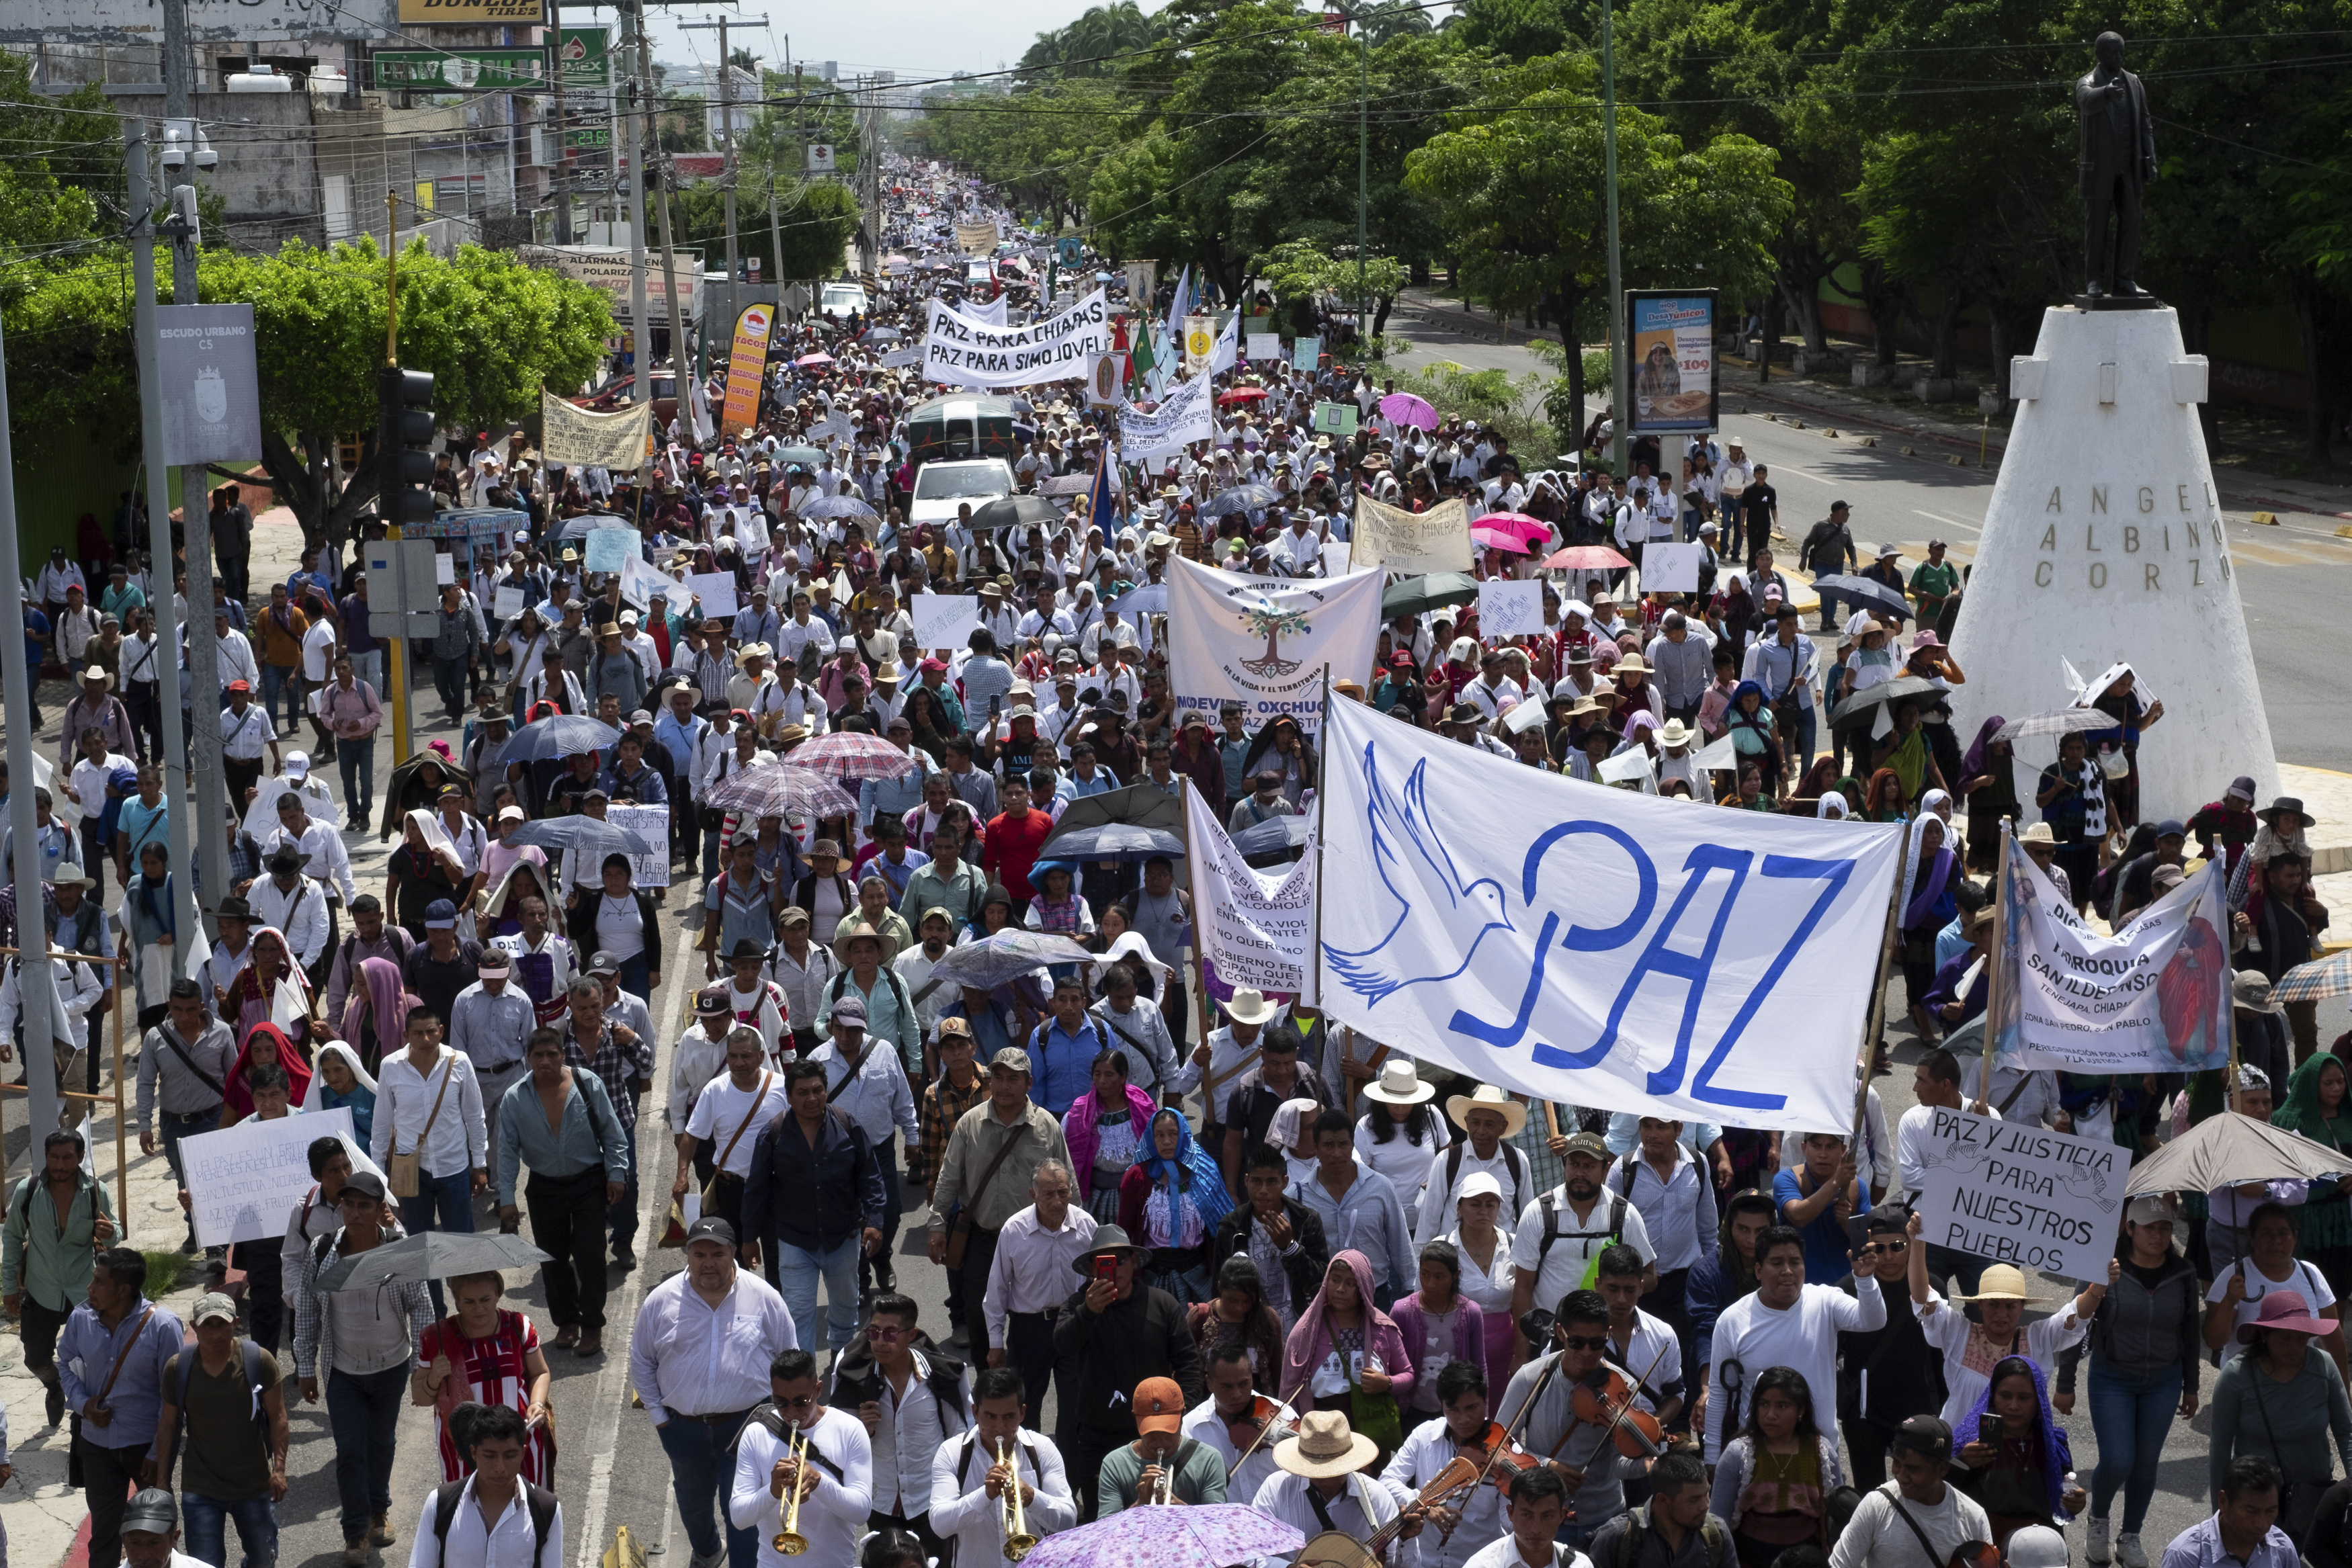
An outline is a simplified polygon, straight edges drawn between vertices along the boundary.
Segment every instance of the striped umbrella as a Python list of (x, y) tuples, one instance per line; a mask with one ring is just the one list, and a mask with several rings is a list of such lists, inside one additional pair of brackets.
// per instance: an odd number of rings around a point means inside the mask
[(2271, 998), (2277, 1003), (2315, 1000), (2335, 996), (2352, 994), (2352, 948), (2292, 967), (2271, 988)]

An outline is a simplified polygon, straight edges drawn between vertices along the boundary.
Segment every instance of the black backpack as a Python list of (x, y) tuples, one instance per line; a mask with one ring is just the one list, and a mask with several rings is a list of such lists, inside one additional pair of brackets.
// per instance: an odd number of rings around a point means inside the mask
[[(552, 1492), (527, 1480), (520, 1483), (523, 1499), (530, 1516), (535, 1539), (532, 1568), (541, 1568), (541, 1560), (558, 1509), (558, 1500)], [(446, 1541), (467, 1477), (435, 1489), (436, 1510), (434, 1527), (437, 1563), (446, 1563)]]

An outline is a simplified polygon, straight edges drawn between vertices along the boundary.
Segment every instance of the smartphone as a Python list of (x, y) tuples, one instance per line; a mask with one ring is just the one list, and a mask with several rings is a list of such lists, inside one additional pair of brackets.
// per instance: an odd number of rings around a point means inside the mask
[(1093, 1278), (1096, 1282), (1114, 1283), (1116, 1279), (1117, 1260), (1116, 1255), (1106, 1253), (1096, 1257), (1093, 1261)]
[(993, 718), (1001, 716), (1003, 706), (1003, 695), (991, 695), (989, 709), (990, 716)]

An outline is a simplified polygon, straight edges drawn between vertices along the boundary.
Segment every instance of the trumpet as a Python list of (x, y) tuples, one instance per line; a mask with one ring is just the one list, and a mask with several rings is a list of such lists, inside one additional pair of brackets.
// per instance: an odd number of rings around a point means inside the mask
[(1013, 1461), (1009, 1445), (1000, 1444), (999, 1458), (1006, 1467), (1008, 1476), (1001, 1503), (1003, 1535), (1003, 1554), (1009, 1562), (1019, 1563), (1036, 1544), (1039, 1538), (1026, 1531), (1017, 1463)]
[(1151, 1500), (1154, 1505), (1169, 1505), (1172, 1500), (1172, 1454), (1161, 1459), (1159, 1463), (1160, 1473)]
[(782, 1531), (772, 1539), (772, 1549), (786, 1556), (799, 1556), (808, 1552), (810, 1543), (807, 1538), (797, 1531), (797, 1520), (806, 1471), (808, 1439), (805, 1430), (795, 1428), (788, 1451), (797, 1467), (790, 1497), (780, 1505)]

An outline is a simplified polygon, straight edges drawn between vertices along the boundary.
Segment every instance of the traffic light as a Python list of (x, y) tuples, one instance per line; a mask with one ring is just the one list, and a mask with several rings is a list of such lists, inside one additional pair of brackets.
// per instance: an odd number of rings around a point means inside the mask
[(436, 462), (431, 450), (436, 425), (429, 405), (434, 396), (435, 378), (431, 373), (387, 367), (379, 371), (379, 404), (380, 514), (386, 525), (400, 527), (431, 521), (435, 509), (430, 489)]

